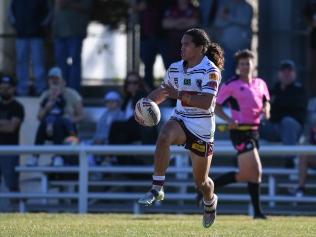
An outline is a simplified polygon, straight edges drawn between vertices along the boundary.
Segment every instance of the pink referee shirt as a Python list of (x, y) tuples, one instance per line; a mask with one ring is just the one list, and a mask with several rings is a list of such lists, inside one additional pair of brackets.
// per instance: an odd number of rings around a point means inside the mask
[(225, 83), (221, 87), (218, 92), (217, 99), (217, 104), (222, 105), (227, 104), (231, 108), (232, 114), (232, 118), (238, 121), (239, 124), (252, 125), (260, 125), (260, 117), (262, 112), (263, 106), (265, 101), (269, 101), (270, 97), (268, 89), (266, 84), (263, 79), (257, 78), (253, 78), (252, 83), (247, 83), (241, 80), (236, 76)]

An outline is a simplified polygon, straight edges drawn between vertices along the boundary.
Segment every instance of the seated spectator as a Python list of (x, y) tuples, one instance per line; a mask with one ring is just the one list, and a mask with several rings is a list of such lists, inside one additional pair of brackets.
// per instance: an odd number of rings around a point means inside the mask
[[(13, 79), (7, 76), (3, 76), (0, 80), (0, 94), (1, 98), (0, 103), (0, 145), (19, 145), (19, 136), (20, 128), (24, 118), (24, 106), (14, 99), (15, 87), (16, 85)], [(0, 184), (2, 180), (2, 175), (5, 182), (5, 185), (10, 192), (17, 192), (19, 189), (19, 173), (15, 172), (15, 168), (19, 163), (19, 155), (0, 155)]]
[[(294, 62), (290, 60), (286, 60), (281, 62), (278, 75), (278, 81), (271, 91), (271, 118), (269, 122), (267, 121), (263, 123), (260, 129), (260, 137), (272, 142), (281, 142), (285, 145), (292, 145), (297, 144), (302, 133), (305, 120), (306, 112), (307, 100), (305, 91), (303, 87), (296, 77), (296, 71)], [(286, 160), (286, 167), (294, 167), (294, 156), (289, 156)]]
[[(304, 195), (305, 190), (305, 186), (308, 170), (308, 168), (316, 168), (316, 155), (310, 156), (304, 155), (306, 156), (300, 156), (299, 163), (299, 182), (298, 187), (296, 190), (296, 196), (300, 197)], [(312, 127), (310, 129), (309, 140), (309, 144), (312, 145), (316, 145), (316, 118), (315, 120)]]
[[(109, 144), (132, 144), (136, 142), (141, 142), (141, 144), (154, 144), (157, 134), (156, 127), (142, 127), (135, 121), (134, 116), (134, 109), (137, 102), (140, 98), (145, 97), (147, 93), (144, 88), (144, 83), (143, 79), (138, 75), (140, 74), (133, 72), (129, 72), (124, 83), (124, 98), (123, 103), (121, 108), (123, 115), (123, 121), (113, 121), (109, 134)], [(118, 160), (121, 162), (130, 162), (130, 159), (122, 159)], [(131, 162), (134, 163), (135, 159)]]
[[(35, 144), (38, 145), (43, 145), (46, 140), (52, 140), (53, 144), (63, 144), (66, 137), (76, 135), (76, 123), (80, 121), (83, 117), (83, 113), (81, 97), (74, 89), (65, 87), (65, 83), (62, 78), (62, 74), (59, 68), (55, 67), (50, 70), (48, 74), (48, 79), (49, 89), (42, 94), (41, 99), (41, 103), (38, 116), (40, 123), (39, 127), (36, 133)], [(27, 165), (32, 166), (37, 165), (38, 161), (38, 156), (28, 157)], [(53, 165), (61, 165), (65, 162), (61, 157), (57, 156), (53, 160)]]
[(166, 30), (167, 34), (169, 50), (169, 62), (177, 61), (181, 59), (181, 39), (184, 32), (190, 28), (194, 27), (198, 25), (199, 21), (198, 9), (197, 9), (191, 4), (189, 0), (176, 0), (176, 2), (166, 10), (163, 18), (162, 25), (163, 29)]
[(123, 113), (120, 108), (121, 102), (121, 97), (119, 93), (115, 91), (110, 91), (104, 96), (105, 104), (105, 110), (97, 124), (97, 127), (96, 132), (93, 139), (93, 144), (108, 144), (109, 132), (109, 130), (113, 121), (121, 120), (123, 117)]
[[(114, 121), (122, 120), (124, 115), (120, 108), (121, 104), (121, 97), (119, 93), (115, 91), (110, 91), (104, 96), (105, 104), (105, 109), (102, 115), (97, 124), (97, 126), (95, 134), (93, 138), (92, 144), (97, 145), (108, 144), (109, 142), (109, 133), (111, 126)], [(103, 158), (96, 156), (95, 155), (94, 160), (95, 164), (100, 164), (103, 162)]]

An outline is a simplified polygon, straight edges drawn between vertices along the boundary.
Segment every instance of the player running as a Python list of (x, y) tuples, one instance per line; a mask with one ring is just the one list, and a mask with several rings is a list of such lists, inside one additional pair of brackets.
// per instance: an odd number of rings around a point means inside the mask
[[(259, 147), (258, 141), (259, 137), (258, 130), (262, 114), (265, 119), (269, 119), (270, 115), (270, 106), (269, 102), (270, 98), (266, 84), (262, 79), (252, 76), (255, 69), (253, 53), (249, 50), (244, 50), (236, 53), (235, 58), (237, 62), (237, 67), (238, 75), (233, 77), (224, 84), (219, 90), (216, 107), (216, 114), (226, 121), (230, 130), (230, 137), (234, 147), (237, 151), (237, 155), (239, 172), (230, 172), (214, 179), (215, 189), (233, 182), (248, 182), (248, 189), (254, 210), (254, 219), (266, 219), (266, 216), (262, 213), (260, 203), (260, 185), (261, 181), (262, 167), (258, 151)], [(225, 104), (229, 105), (232, 113), (231, 117), (225, 114), (222, 107)]]
[[(162, 86), (149, 93), (148, 98), (154, 101), (158, 104), (162, 102), (167, 98), (177, 99), (177, 104), (170, 119), (162, 128), (156, 143), (156, 148), (154, 156), (154, 170), (152, 186), (149, 192), (144, 195), (138, 202), (145, 205), (151, 205), (157, 200), (164, 200), (164, 191), (163, 187), (165, 179), (166, 170), (169, 164), (170, 149), (170, 145), (184, 145), (186, 149), (190, 150), (190, 154), (192, 162), (193, 174), (196, 185), (203, 194), (204, 211), (203, 220), (203, 226), (207, 228), (213, 224), (216, 215), (217, 197), (213, 192), (214, 188), (213, 182), (208, 176), (212, 158), (213, 146), (215, 127), (214, 109), (215, 105), (215, 99), (221, 78), (220, 73), (224, 63), (223, 52), (220, 46), (210, 40), (206, 32), (201, 29), (194, 28), (185, 32), (181, 41), (182, 46), (181, 51), (182, 60), (174, 63), (168, 69)], [(136, 121), (142, 122), (135, 116)]]

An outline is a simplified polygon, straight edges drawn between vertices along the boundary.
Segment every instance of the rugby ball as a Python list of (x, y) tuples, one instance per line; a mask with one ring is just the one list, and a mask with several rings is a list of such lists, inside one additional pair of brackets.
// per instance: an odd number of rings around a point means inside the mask
[(142, 98), (136, 103), (135, 108), (135, 113), (138, 119), (142, 122), (144, 126), (150, 126), (148, 127), (154, 126), (158, 124), (161, 118), (161, 115), (160, 110), (157, 104), (153, 101), (147, 98)]

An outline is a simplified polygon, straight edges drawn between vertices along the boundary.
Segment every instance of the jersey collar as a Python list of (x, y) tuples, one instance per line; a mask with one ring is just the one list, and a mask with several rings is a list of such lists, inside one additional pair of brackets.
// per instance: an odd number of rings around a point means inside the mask
[[(208, 60), (207, 56), (204, 56), (199, 64), (198, 64), (193, 67), (187, 69), (186, 71), (188, 72), (202, 68), (204, 67), (201, 65), (205, 65)], [(184, 68), (184, 60), (181, 60), (182, 67), (183, 71), (185, 71)]]

